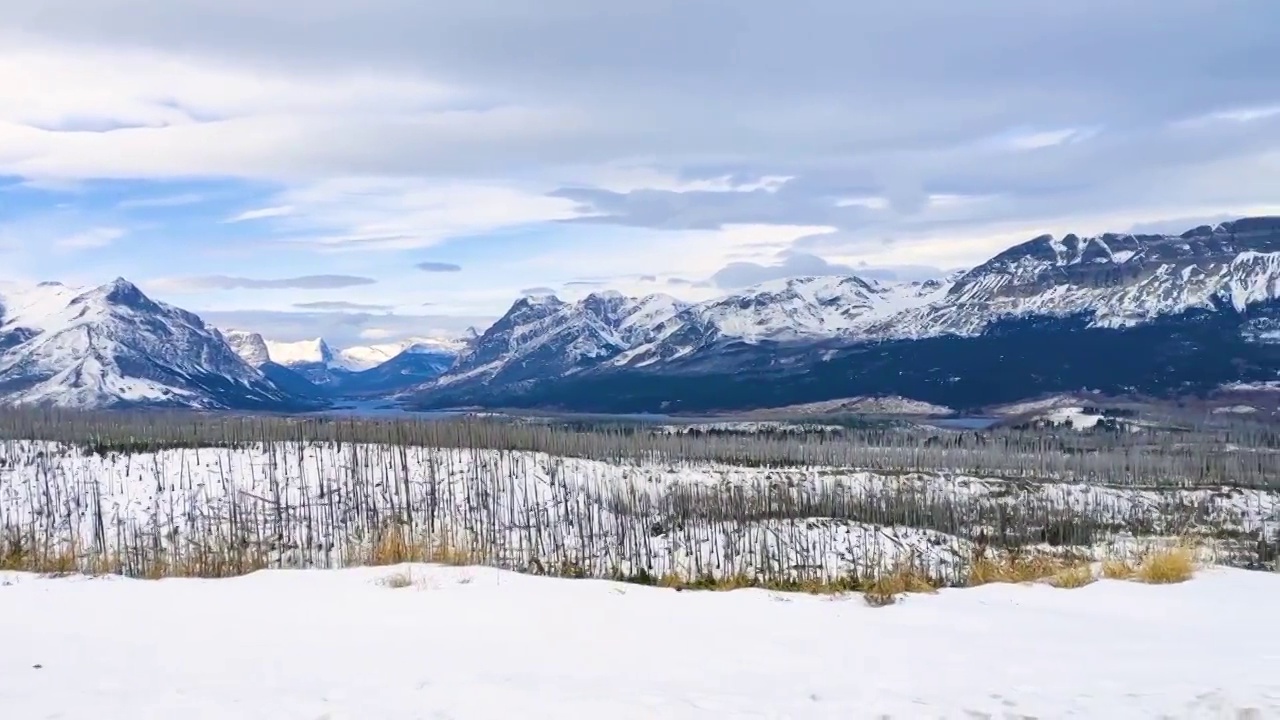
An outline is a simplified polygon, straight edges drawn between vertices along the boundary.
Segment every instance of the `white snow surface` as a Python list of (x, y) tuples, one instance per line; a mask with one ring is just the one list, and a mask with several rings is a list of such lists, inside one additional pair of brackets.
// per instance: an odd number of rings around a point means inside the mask
[(281, 365), (290, 366), (317, 364), (331, 364), (334, 359), (333, 352), (322, 338), (291, 342), (284, 342), (267, 340), (266, 343), (271, 360)]
[(1087, 400), (1073, 395), (1065, 394), (1058, 394), (1047, 397), (1008, 404), (996, 407), (990, 411), (999, 416), (1016, 416), (1034, 412), (1055, 410), (1088, 404)]
[(949, 415), (955, 412), (952, 408), (895, 395), (885, 396), (863, 396), (830, 400), (789, 406), (776, 410), (806, 414), (821, 414), (842, 413), (920, 416), (929, 415)]
[[(420, 566), (334, 571), (267, 571), (236, 579), (154, 581), (0, 574), (0, 703), (5, 718), (252, 720), (544, 720), (649, 720), (787, 718), (822, 720), (954, 718), (1249, 718), (1280, 718), (1280, 626), (1259, 613), (1280, 591), (1280, 575), (1211, 568), (1183, 585), (1154, 586), (1106, 580), (1078, 590), (1002, 585), (910, 596), (887, 608), (870, 608), (857, 596), (824, 598), (750, 590), (721, 593), (684, 592), (596, 581), (559, 580), (490, 570)], [(412, 586), (393, 590), (384, 581), (395, 574), (412, 579)]]
[(1098, 422), (1104, 419), (1103, 415), (1090, 413), (1086, 413), (1082, 407), (1067, 407), (1065, 408), (1057, 408), (1047, 413), (1042, 417), (1047, 421), (1057, 424), (1068, 425), (1077, 430), (1091, 429), (1096, 426)]

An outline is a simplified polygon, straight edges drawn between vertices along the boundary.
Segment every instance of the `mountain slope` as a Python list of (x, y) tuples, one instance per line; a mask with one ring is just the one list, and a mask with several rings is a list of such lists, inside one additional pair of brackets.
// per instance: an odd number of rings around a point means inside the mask
[(526, 297), (516, 302), (508, 313), (472, 343), (453, 368), (440, 379), (441, 384), (485, 382), (523, 382), (576, 372), (617, 356), (665, 324), (688, 306), (668, 296), (655, 295), (633, 300), (613, 292), (592, 294), (578, 303), (566, 303), (552, 296)]
[(100, 287), (80, 290), (49, 282), (33, 288), (9, 285), (0, 289), (0, 398), (3, 402), (83, 407), (166, 406), (218, 409), (299, 409), (308, 403), (281, 389), (239, 357), (218, 331), (207, 326), (194, 314), (150, 299), (136, 287), (121, 278)]
[(1045, 235), (1009, 249), (960, 277), (938, 301), (897, 314), (868, 329), (868, 337), (915, 338), (945, 334), (976, 335), (998, 319), (1036, 316), (1064, 317), (1080, 313), (1092, 314), (1091, 327), (1129, 327), (1193, 309), (1214, 309), (1224, 304), (1239, 310), (1280, 297), (1280, 218), (1248, 218), (1211, 227), (1202, 226), (1178, 235), (1106, 234), (1086, 239), (1070, 234), (1060, 240)]
[(422, 388), (426, 404), (552, 405), (572, 409), (648, 411), (679, 407), (688, 410), (759, 407), (851, 396), (897, 395), (962, 408), (1087, 387), (1162, 393), (1196, 392), (1224, 382), (1277, 379), (1280, 369), (1274, 343), (1280, 336), (1280, 218), (1249, 218), (1175, 235), (1105, 234), (1094, 238), (1040, 236), (1001, 253), (969, 271), (925, 283), (884, 284), (853, 277), (801, 278), (764, 285), (704, 304), (683, 306), (619, 332), (616, 310), (642, 303), (610, 294), (571, 304), (552, 298), (522, 299), (440, 380)]

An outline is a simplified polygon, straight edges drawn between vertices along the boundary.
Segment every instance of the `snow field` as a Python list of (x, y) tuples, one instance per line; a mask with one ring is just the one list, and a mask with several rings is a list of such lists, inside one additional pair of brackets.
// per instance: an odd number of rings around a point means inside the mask
[[(12, 719), (133, 720), (180, 717), (195, 720), (378, 720), (796, 718), (819, 720), (958, 718), (1225, 718), (1259, 720), (1280, 717), (1280, 626), (1268, 619), (1266, 600), (1280, 592), (1280, 575), (1215, 568), (1182, 585), (1159, 587), (1105, 580), (1078, 590), (1005, 585), (914, 595), (888, 608), (871, 608), (855, 597), (826, 598), (748, 590), (725, 593), (692, 593), (605, 582), (540, 578), (489, 569), (416, 566), (328, 571), (275, 570), (224, 580), (55, 579), (0, 572), (0, 708)], [(410, 587), (391, 590), (383, 581), (393, 572), (414, 578)]]

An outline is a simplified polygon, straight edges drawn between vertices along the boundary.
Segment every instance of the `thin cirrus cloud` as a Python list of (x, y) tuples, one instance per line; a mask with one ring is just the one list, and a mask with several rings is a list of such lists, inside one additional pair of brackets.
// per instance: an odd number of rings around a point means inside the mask
[(66, 251), (84, 250), (104, 248), (110, 245), (127, 234), (126, 230), (119, 228), (108, 227), (104, 228), (95, 228), (59, 238), (54, 243), (55, 248)]
[(311, 302), (294, 303), (293, 307), (304, 310), (323, 311), (369, 311), (374, 312), (378, 311), (387, 312), (392, 310), (395, 306), (380, 304), (373, 304), (342, 301), (315, 301)]
[(368, 277), (345, 275), (313, 275), (285, 278), (256, 278), (219, 275), (210, 275), (165, 279), (151, 283), (171, 292), (183, 290), (196, 292), (205, 291), (244, 289), (248, 290), (327, 289), (341, 289), (376, 284), (377, 280)]
[(285, 205), (255, 209), (241, 212), (227, 219), (225, 222), (230, 223), (236, 223), (287, 216), (292, 214), (296, 211), (292, 206)]
[(459, 272), (463, 269), (460, 265), (453, 263), (426, 261), (414, 264), (416, 268), (422, 271), (430, 273), (450, 273)]

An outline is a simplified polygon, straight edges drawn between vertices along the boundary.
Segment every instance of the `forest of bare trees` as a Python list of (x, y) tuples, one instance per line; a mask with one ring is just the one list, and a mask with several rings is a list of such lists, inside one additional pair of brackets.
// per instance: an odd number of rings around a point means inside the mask
[(1006, 551), (1031, 548), (1080, 553), (1113, 552), (1150, 538), (1201, 538), (1219, 562), (1254, 568), (1274, 566), (1280, 519), (1279, 436), (1263, 422), (1176, 431), (1098, 432), (1031, 430), (954, 431), (906, 425), (818, 432), (660, 432), (655, 426), (612, 423), (593, 427), (507, 419), (381, 420), (323, 417), (251, 417), (189, 413), (88, 413), (11, 409), (0, 416), (0, 558), (38, 555), (77, 568), (104, 568), (132, 575), (232, 574), (262, 567), (330, 567), (363, 562), (379, 548), (395, 545), (409, 558), (448, 555), (515, 569), (596, 577), (717, 576), (742, 575), (792, 581), (872, 576), (889, 565), (909, 559), (941, 583), (959, 583), (976, 549)]

